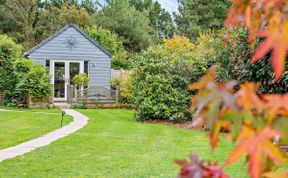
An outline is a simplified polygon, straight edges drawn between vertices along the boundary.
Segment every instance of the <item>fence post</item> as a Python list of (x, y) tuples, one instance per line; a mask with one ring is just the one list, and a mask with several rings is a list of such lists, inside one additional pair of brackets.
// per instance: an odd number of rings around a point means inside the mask
[(119, 86), (117, 84), (116, 89), (116, 102), (118, 105), (119, 99)]

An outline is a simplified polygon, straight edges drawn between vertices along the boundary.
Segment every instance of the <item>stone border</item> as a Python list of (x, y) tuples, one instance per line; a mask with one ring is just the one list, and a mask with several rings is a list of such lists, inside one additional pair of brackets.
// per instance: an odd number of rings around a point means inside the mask
[(38, 148), (46, 146), (59, 139), (67, 136), (77, 131), (85, 126), (88, 122), (89, 118), (82, 114), (74, 110), (70, 109), (64, 109), (65, 112), (73, 117), (73, 121), (69, 124), (65, 126), (64, 127), (51, 132), (45, 135), (29, 141), (22, 143), (18, 145), (1, 150), (0, 151), (0, 162), (4, 161), (4, 160), (12, 158), (23, 155), (26, 153), (30, 152)]

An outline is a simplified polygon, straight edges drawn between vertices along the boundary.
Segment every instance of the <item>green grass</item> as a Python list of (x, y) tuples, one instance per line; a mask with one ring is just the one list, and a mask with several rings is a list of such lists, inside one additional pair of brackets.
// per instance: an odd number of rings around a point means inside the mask
[[(4, 112), (0, 111), (0, 150), (8, 147), (17, 145), (18, 144), (38, 137), (44, 135), (49, 132), (57, 129), (61, 127), (60, 125), (61, 121), (61, 113), (57, 114), (58, 113), (49, 113), (45, 110), (36, 110), (42, 113), (38, 113), (34, 110), (27, 110), (24, 112)], [(64, 124), (69, 123), (73, 118), (67, 115), (64, 119)], [(14, 108), (9, 108), (12, 109)]]
[[(88, 125), (79, 131), (69, 136), (59, 140), (46, 147), (38, 149), (23, 156), (4, 161), (0, 165), (0, 177), (65, 177), (162, 177), (175, 177), (179, 168), (174, 162), (175, 159), (179, 159), (188, 158), (189, 154), (193, 152), (198, 152), (202, 158), (209, 159), (213, 161), (218, 160), (221, 165), (227, 157), (232, 147), (230, 141), (222, 141), (216, 151), (212, 153), (208, 144), (208, 140), (203, 132), (182, 129), (170, 126), (155, 124), (148, 124), (138, 123), (133, 121), (133, 113), (126, 110), (79, 110), (90, 118)], [(239, 178), (248, 177), (243, 161), (230, 167), (226, 170), (231, 177)]]
[(40, 112), (51, 113), (60, 113), (62, 112), (61, 109), (54, 108), (52, 109), (29, 109), (18, 107), (14, 107), (0, 106), (0, 109), (12, 110), (19, 111), (25, 111), (34, 112), (38, 112), (42, 113)]

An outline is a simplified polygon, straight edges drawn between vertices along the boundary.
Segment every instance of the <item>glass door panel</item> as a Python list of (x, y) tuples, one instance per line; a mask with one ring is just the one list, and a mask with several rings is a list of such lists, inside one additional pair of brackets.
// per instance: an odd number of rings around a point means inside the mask
[(73, 79), (75, 76), (76, 75), (80, 73), (80, 63), (78, 62), (70, 62), (69, 64), (69, 68), (70, 72), (69, 70), (70, 85), (74, 85), (73, 80)]
[(55, 62), (54, 65), (54, 98), (65, 98), (65, 86), (66, 88), (65, 79), (65, 62)]

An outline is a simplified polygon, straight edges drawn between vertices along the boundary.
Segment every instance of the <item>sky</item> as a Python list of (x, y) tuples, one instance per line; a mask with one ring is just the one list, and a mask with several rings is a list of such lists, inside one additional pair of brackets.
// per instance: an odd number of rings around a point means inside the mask
[(155, 0), (158, 1), (161, 5), (161, 6), (169, 12), (171, 13), (179, 11), (178, 10), (178, 4), (177, 0)]
[[(177, 12), (178, 10), (178, 4), (177, 0), (155, 0), (153, 1), (157, 1), (161, 4), (162, 8), (166, 9), (166, 10), (172, 14), (173, 12)], [(102, 0), (100, 0), (100, 2), (105, 2)]]

